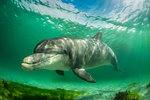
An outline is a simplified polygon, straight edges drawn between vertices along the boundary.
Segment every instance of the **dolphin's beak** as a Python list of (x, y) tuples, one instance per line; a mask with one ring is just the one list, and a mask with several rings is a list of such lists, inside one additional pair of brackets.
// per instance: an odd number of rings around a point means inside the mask
[(34, 61), (34, 57), (35, 56), (31, 55), (23, 59), (22, 65), (21, 63), (23, 69), (27, 71), (31, 71), (35, 70), (35, 66), (34, 68), (35, 64), (32, 62)]
[(38, 69), (43, 65), (46, 63), (49, 63), (49, 58), (51, 58), (55, 56), (57, 54), (48, 54), (40, 53), (37, 53), (33, 54), (23, 59), (22, 65), (21, 63), (23, 69), (27, 71), (31, 71), (37, 69)]
[(22, 69), (24, 69), (26, 71), (31, 71), (35, 70), (33, 66), (32, 68), (32, 65), (25, 63), (20, 64), (22, 65)]

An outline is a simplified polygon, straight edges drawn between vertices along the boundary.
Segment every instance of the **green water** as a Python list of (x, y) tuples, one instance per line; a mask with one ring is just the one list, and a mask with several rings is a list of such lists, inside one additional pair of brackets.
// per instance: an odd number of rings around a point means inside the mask
[[(54, 0), (50, 1), (46, 0), (0, 0), (0, 77), (10, 80), (31, 85), (44, 88), (59, 88), (79, 90), (86, 90), (93, 91), (101, 89), (105, 89), (105, 90), (116, 87), (125, 85), (134, 82), (144, 82), (149, 80), (150, 74), (150, 1), (148, 0), (130, 1), (126, 0), (117, 2), (121, 4), (118, 8), (116, 3), (114, 4), (115, 8), (110, 11), (108, 4), (102, 13), (88, 13), (92, 10), (86, 11), (82, 10), (84, 9), (79, 10), (72, 4), (68, 4), (63, 2), (59, 0)], [(123, 72), (117, 72), (113, 70), (112, 66), (105, 66), (94, 69), (89, 70), (89, 72), (98, 83), (94, 84), (88, 83), (82, 80), (77, 77), (71, 72), (65, 72), (65, 77), (58, 76), (54, 71), (44, 70), (38, 70), (30, 72), (24, 71), (21, 67), (21, 63), (23, 58), (33, 53), (33, 50), (37, 43), (42, 40), (45, 39), (63, 36), (79, 38), (90, 38), (94, 36), (98, 31), (103, 31), (103, 41), (109, 45), (114, 51), (118, 59), (118, 64), (119, 68)]]

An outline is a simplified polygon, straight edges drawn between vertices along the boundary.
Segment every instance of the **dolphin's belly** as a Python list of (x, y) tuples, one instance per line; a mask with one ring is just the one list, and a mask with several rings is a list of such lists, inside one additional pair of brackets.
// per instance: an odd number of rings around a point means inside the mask
[(51, 70), (59, 70), (68, 71), (72, 69), (67, 65), (63, 63), (59, 62), (58, 63), (52, 64), (51, 65), (42, 67), (42, 69)]
[(42, 66), (41, 69), (54, 70), (61, 70), (66, 71), (71, 70), (71, 67), (69, 65), (69, 60), (67, 55), (60, 54), (56, 54), (58, 55), (52, 57), (50, 60), (48, 65), (46, 66)]
[(85, 66), (86, 69), (90, 69), (98, 67), (105, 65), (109, 65), (109, 63), (100, 63), (98, 64), (92, 64)]
[(105, 65), (109, 65), (109, 62), (106, 60), (99, 60), (95, 61), (90, 61), (90, 62), (86, 64), (84, 68), (86, 69), (90, 69), (94, 68)]

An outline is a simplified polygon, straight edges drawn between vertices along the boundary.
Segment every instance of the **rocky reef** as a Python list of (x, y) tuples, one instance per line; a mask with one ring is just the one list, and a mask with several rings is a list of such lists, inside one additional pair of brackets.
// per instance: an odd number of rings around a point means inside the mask
[(87, 94), (87, 92), (74, 91), (70, 90), (58, 89), (43, 89), (39, 88), (26, 85), (14, 82), (12, 82), (1, 79), (0, 82), (0, 100), (73, 100), (79, 96)]
[(114, 100), (140, 100), (140, 96), (138, 92), (134, 92), (127, 91), (123, 92), (118, 92), (115, 97)]

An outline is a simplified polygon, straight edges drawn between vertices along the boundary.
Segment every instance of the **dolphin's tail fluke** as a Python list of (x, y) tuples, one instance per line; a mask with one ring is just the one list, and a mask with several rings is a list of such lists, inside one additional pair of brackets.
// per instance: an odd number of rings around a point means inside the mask
[(111, 63), (114, 67), (116, 71), (119, 71), (118, 66), (118, 62), (116, 56), (115, 56), (111, 59)]
[(117, 65), (113, 65), (116, 71), (121, 71), (119, 70)]

